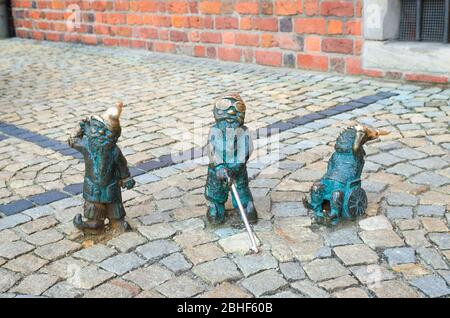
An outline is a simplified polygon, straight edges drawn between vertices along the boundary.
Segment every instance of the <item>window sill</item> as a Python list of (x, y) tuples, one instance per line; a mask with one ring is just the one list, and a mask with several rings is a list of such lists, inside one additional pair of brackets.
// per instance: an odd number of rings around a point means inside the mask
[(414, 73), (430, 73), (450, 75), (450, 45), (442, 43), (422, 42), (386, 41), (377, 41), (365, 40), (363, 50), (363, 68), (368, 69), (383, 69)]

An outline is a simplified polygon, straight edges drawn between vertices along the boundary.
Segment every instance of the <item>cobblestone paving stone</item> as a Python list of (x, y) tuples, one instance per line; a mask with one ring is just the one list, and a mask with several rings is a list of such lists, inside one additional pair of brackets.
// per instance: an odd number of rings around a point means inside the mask
[[(128, 50), (53, 44), (19, 40), (0, 41), (0, 120), (63, 142), (81, 117), (104, 109), (121, 98), (129, 105), (124, 113), (122, 146), (131, 165), (174, 152), (177, 145), (188, 140), (189, 148), (202, 145), (182, 136), (194, 132), (194, 122), (199, 119), (205, 124), (211, 124), (211, 100), (225, 90), (240, 89), (248, 103), (248, 120), (251, 129), (325, 109), (346, 101), (383, 91), (399, 94), (370, 105), (292, 128), (260, 142), (248, 165), (252, 188), (260, 218), (255, 228), (261, 251), (260, 255), (244, 255), (248, 247), (244, 228), (228, 223), (218, 228), (207, 227), (204, 216), (206, 211), (203, 189), (206, 178), (206, 158), (201, 158), (180, 163), (141, 175), (135, 188), (123, 192), (132, 232), (109, 238), (94, 246), (72, 226), (72, 217), (83, 210), (81, 196), (74, 196), (0, 218), (0, 296), (89, 297), (428, 297), (449, 297), (450, 215), (450, 89), (387, 82), (357, 77), (346, 77), (193, 59)], [(314, 181), (322, 176), (337, 134), (343, 127), (356, 122), (390, 130), (391, 134), (366, 146), (367, 158), (362, 182), (370, 197), (367, 216), (332, 228), (317, 225), (299, 203)], [(15, 137), (0, 140), (0, 204), (81, 182), (83, 165), (75, 158)], [(275, 156), (267, 150), (279, 149)]]

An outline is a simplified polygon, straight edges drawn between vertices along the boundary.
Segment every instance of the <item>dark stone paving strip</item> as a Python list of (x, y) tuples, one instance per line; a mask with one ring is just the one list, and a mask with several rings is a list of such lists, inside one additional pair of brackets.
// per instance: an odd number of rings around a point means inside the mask
[[(381, 100), (397, 95), (396, 93), (388, 92), (380, 92), (374, 95), (367, 96), (314, 113), (296, 117), (287, 121), (280, 121), (272, 124), (264, 128), (260, 128), (252, 132), (252, 136), (256, 139), (267, 137), (273, 134), (280, 133), (290, 129), (332, 116), (367, 106)], [(0, 206), (0, 212), (8, 216), (21, 212), (35, 206), (42, 206), (68, 197), (72, 195), (82, 194), (83, 184), (81, 183), (69, 185), (63, 188), (64, 192), (56, 191), (50, 191), (6, 204)], [(44, 148), (49, 148), (62, 154), (80, 159), (82, 159), (81, 154), (60, 141), (52, 140), (46, 137), (15, 126), (14, 125), (0, 122), (0, 131), (7, 135), (37, 144)], [(134, 167), (129, 168), (133, 177), (155, 170), (168, 167), (186, 161), (200, 158), (205, 155), (205, 147), (196, 147), (177, 154), (167, 154), (159, 157), (158, 160), (152, 160), (140, 163)]]
[(7, 216), (13, 215), (15, 214), (31, 208), (35, 206), (31, 201), (25, 199), (21, 199), (23, 200), (14, 201), (10, 203), (6, 204), (0, 206), (0, 211)]
[(0, 141), (1, 141), (5, 140), (9, 138), (9, 136), (1, 134), (0, 135)]
[(36, 144), (43, 148), (48, 148), (67, 156), (72, 156), (78, 159), (82, 159), (82, 155), (73, 149), (68, 146), (68, 144), (57, 140), (53, 140), (47, 137), (37, 133), (32, 132), (26, 129), (21, 128), (9, 123), (0, 122), (0, 130), (3, 134)]
[(50, 191), (35, 195), (28, 198), (30, 201), (37, 205), (46, 205), (53, 202), (69, 197), (69, 195), (65, 193), (57, 191)]
[(332, 116), (359, 108), (365, 107), (378, 101), (397, 95), (396, 93), (386, 92), (379, 92), (378, 94), (363, 97), (349, 102), (332, 107), (322, 111), (296, 117), (285, 122), (281, 121), (274, 123), (266, 127), (260, 129), (267, 130), (267, 136), (271, 134), (269, 133), (277, 130), (281, 132), (294, 128), (298, 126), (304, 125), (314, 121), (326, 118)]
[(83, 191), (83, 183), (78, 183), (76, 184), (72, 184), (67, 186), (63, 188), (63, 192), (64, 191), (72, 195), (77, 195), (82, 193)]

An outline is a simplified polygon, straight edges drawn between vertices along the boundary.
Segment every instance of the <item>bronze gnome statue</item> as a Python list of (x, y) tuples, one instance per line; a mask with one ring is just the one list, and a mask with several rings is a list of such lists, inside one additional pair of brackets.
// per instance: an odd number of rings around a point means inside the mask
[[(210, 223), (215, 224), (223, 223), (225, 220), (225, 202), (227, 201), (230, 190), (235, 190), (232, 194), (232, 202), (234, 207), (244, 213), (243, 218), (247, 218), (249, 222), (253, 223), (257, 221), (257, 213), (253, 202), (253, 198), (250, 190), (246, 164), (252, 152), (253, 147), (252, 142), (248, 128), (244, 124), (246, 106), (239, 94), (232, 93), (219, 98), (215, 103), (213, 112), (216, 123), (211, 128), (209, 133), (207, 149), (208, 150), (209, 162), (205, 192), (205, 196), (208, 202), (208, 206), (207, 217)], [(241, 211), (239, 204), (244, 211)]]
[(305, 197), (303, 202), (306, 207), (314, 211), (315, 218), (320, 223), (335, 225), (342, 219), (353, 219), (364, 214), (368, 205), (367, 196), (364, 190), (361, 186), (361, 176), (365, 162), (365, 155), (364, 146), (366, 142), (378, 139), (380, 136), (387, 135), (388, 131), (374, 129), (366, 126), (356, 125), (357, 126), (347, 128), (338, 137), (335, 144), (335, 151), (328, 162), (327, 171), (323, 178), (313, 185), (310, 192), (311, 199), (310, 203)]
[(135, 181), (131, 177), (126, 160), (116, 143), (121, 134), (121, 129), (119, 119), (123, 106), (121, 102), (110, 108), (100, 116), (93, 115), (81, 121), (80, 126), (76, 134), (70, 137), (68, 141), (69, 145), (83, 155), (85, 163), (85, 173), (83, 189), (84, 207), (84, 221), (81, 214), (76, 215), (73, 222), (78, 229), (96, 232), (104, 231), (105, 225), (105, 220), (108, 219), (112, 229), (127, 230), (131, 227), (125, 220), (125, 211), (122, 202), (121, 187), (130, 189), (135, 185)]

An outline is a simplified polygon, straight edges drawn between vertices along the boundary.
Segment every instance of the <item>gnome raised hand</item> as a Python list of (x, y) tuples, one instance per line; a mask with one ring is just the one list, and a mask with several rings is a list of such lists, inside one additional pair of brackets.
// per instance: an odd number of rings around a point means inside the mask
[[(205, 196), (208, 201), (208, 206), (207, 217), (210, 223), (217, 224), (225, 221), (225, 202), (227, 201), (230, 190), (230, 181), (235, 184), (241, 201), (249, 221), (254, 223), (257, 219), (257, 213), (253, 201), (252, 195), (250, 191), (246, 164), (251, 154), (253, 147), (248, 128), (244, 126), (244, 122), (246, 107), (244, 102), (238, 94), (232, 93), (219, 98), (216, 102), (214, 108), (214, 115), (216, 123), (211, 127), (207, 145), (209, 160), (206, 189), (205, 187)], [(233, 194), (232, 198), (233, 206), (239, 208)]]
[(85, 173), (83, 190), (84, 204), (84, 221), (81, 214), (76, 215), (73, 222), (78, 229), (99, 232), (105, 228), (105, 219), (108, 219), (113, 229), (128, 230), (130, 225), (125, 221), (125, 211), (122, 202), (121, 187), (130, 189), (135, 185), (135, 181), (131, 178), (126, 159), (116, 144), (121, 132), (119, 119), (123, 106), (120, 101), (115, 107), (111, 107), (101, 116), (94, 115), (80, 122), (80, 127), (76, 134), (69, 138), (68, 145), (83, 154), (85, 163)]

